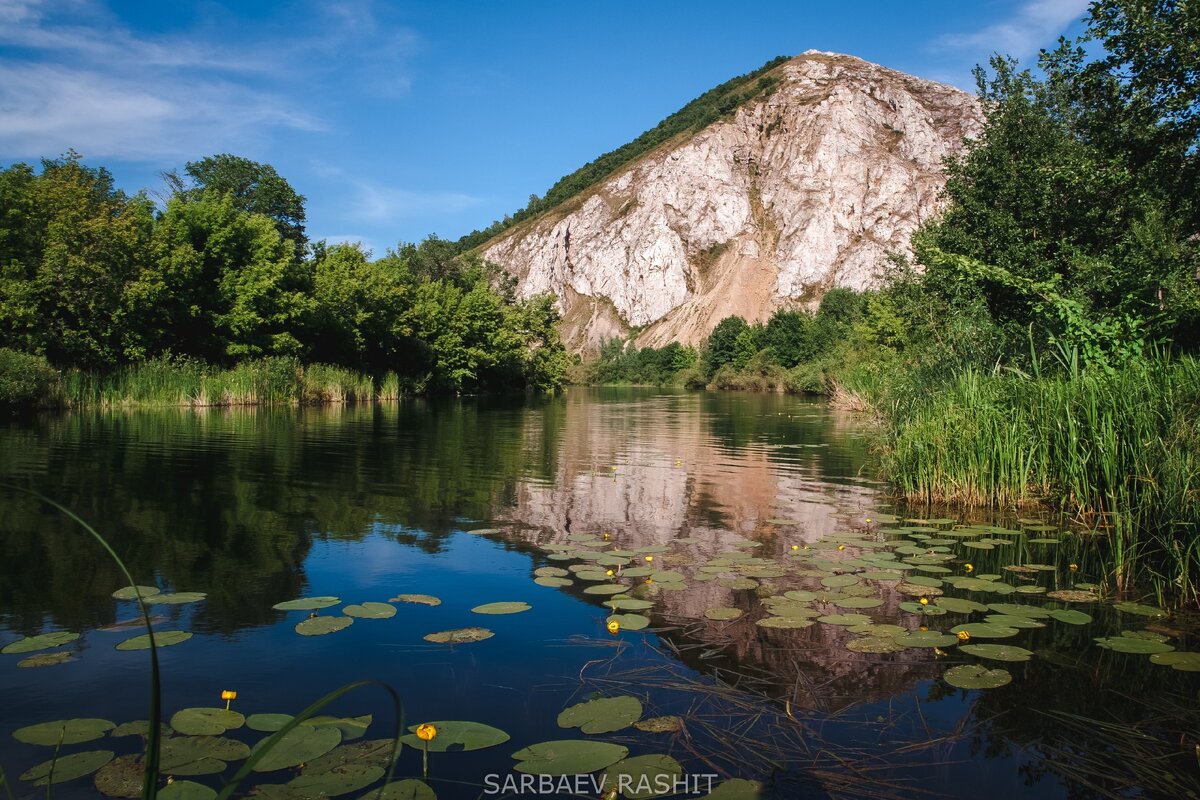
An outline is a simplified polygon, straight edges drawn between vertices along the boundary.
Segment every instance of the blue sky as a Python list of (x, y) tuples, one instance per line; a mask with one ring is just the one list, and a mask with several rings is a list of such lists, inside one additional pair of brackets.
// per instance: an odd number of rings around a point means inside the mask
[(307, 199), (309, 237), (361, 241), (379, 255), (399, 241), (417, 241), (432, 232), (452, 239), (518, 208), (573, 169), (634, 137), (697, 95), (774, 57), (815, 49), (848, 53), (894, 68), (972, 90), (970, 68), (998, 50), (1029, 60), (1063, 33), (1078, 34), (1087, 0), (864, 0), (860, 2), (686, 2), (562, 0), (558, 2), (385, 2), (378, 0), (287, 2), (188, 2), (184, 0), (0, 0), (0, 163), (31, 162), (75, 148), (89, 164), (107, 166), (126, 190), (162, 191), (161, 172), (214, 153), (229, 152), (272, 164)]

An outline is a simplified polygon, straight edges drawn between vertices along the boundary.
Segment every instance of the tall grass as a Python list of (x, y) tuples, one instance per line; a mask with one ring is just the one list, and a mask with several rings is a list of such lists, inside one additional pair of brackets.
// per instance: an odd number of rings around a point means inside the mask
[(227, 370), (189, 359), (169, 358), (156, 359), (105, 372), (66, 371), (44, 389), (31, 405), (63, 408), (196, 407), (253, 405), (289, 405), (370, 402), (380, 399), (395, 400), (406, 392), (395, 374), (385, 375), (378, 390), (371, 376), (341, 367), (322, 364), (302, 365), (296, 358), (272, 357), (242, 363)]
[(1110, 531), (1114, 577), (1120, 590), (1127, 588), (1138, 572), (1152, 580), (1161, 593), (1168, 592), (1180, 600), (1196, 600), (1200, 573), (1200, 363), (1189, 357), (1173, 359), (1161, 355), (1111, 370), (1084, 371), (1073, 360), (1055, 374), (1029, 376), (1010, 372), (963, 371), (947, 380), (912, 377), (888, 389), (878, 406), (884, 417), (883, 470), (904, 497), (917, 502), (1017, 507), (1048, 503)]

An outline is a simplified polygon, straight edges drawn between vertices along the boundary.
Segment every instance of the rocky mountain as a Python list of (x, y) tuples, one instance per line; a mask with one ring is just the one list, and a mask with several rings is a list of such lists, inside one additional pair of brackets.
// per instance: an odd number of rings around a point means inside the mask
[(983, 119), (975, 98), (953, 87), (917, 78), (849, 56), (810, 51), (771, 69), (772, 87), (696, 133), (677, 135), (560, 205), (497, 236), (481, 247), (484, 256), (516, 275), (521, 296), (550, 292), (559, 297), (565, 341), (576, 351), (593, 351), (605, 337), (636, 335), (639, 346), (699, 342), (724, 317), (735, 313), (751, 321), (766, 320), (777, 308), (814, 304), (825, 290), (837, 286), (864, 288), (872, 285), (889, 252), (907, 252), (910, 233), (938, 210), (944, 158), (960, 150), (964, 138), (978, 134)]

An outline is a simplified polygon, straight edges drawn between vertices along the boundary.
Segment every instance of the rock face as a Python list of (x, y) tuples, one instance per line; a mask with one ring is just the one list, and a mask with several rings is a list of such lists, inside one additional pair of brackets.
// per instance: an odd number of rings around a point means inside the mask
[(521, 296), (550, 292), (559, 298), (565, 340), (575, 351), (593, 351), (601, 340), (640, 329), (637, 344), (660, 346), (671, 341), (698, 343), (723, 317), (737, 313), (752, 322), (767, 319), (776, 309), (814, 303), (828, 287), (868, 288), (890, 252), (907, 253), (911, 231), (939, 210), (938, 195), (944, 183), (943, 158), (960, 150), (963, 138), (979, 134), (982, 116), (975, 98), (955, 88), (906, 75), (848, 56), (810, 51), (775, 68), (778, 86), (700, 132), (667, 142), (571, 200), (483, 245), (484, 255), (517, 276)]

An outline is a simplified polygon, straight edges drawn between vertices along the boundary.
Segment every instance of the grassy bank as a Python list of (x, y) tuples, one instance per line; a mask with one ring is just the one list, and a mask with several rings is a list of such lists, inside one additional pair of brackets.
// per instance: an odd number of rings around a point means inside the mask
[(0, 406), (34, 408), (208, 407), (258, 405), (304, 405), (387, 400), (421, 391), (423, 387), (404, 383), (394, 372), (377, 378), (343, 368), (324, 364), (304, 365), (292, 358), (276, 357), (248, 361), (231, 368), (220, 368), (190, 359), (158, 359), (103, 372), (73, 370), (57, 371), (36, 358), (3, 350), (0, 354)]
[(1084, 371), (1073, 365), (1048, 376), (964, 370), (947, 379), (903, 378), (873, 396), (881, 421), (879, 440), (883, 474), (906, 500), (919, 503), (998, 507), (1051, 506), (1109, 533), (1113, 579), (1120, 590), (1148, 580), (1160, 594), (1195, 602), (1200, 574), (1200, 362), (1190, 357), (1136, 360), (1119, 369)]

